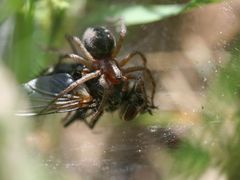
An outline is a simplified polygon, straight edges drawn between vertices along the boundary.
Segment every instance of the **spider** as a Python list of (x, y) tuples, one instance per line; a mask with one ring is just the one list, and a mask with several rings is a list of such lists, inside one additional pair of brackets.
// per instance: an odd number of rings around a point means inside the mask
[[(133, 73), (139, 71), (146, 72), (149, 76), (152, 84), (151, 101), (151, 107), (155, 107), (154, 102), (155, 89), (156, 85), (150, 70), (147, 67), (147, 61), (146, 57), (142, 53), (138, 51), (134, 51), (130, 53), (121, 60), (117, 60), (116, 56), (119, 52), (122, 46), (126, 33), (126, 26), (121, 22), (120, 30), (120, 34), (117, 43), (113, 34), (105, 27), (101, 26), (91, 27), (86, 30), (83, 35), (83, 42), (77, 37), (68, 35), (66, 37), (70, 45), (73, 50), (73, 53), (62, 55), (59, 60), (67, 59), (71, 59), (82, 65), (86, 67), (82, 72), (83, 76), (72, 83), (66, 88), (59, 93), (55, 98), (41, 113), (48, 110), (54, 102), (81, 86), (85, 83), (87, 83), (94, 79), (98, 79), (98, 81), (103, 90), (101, 97), (101, 100), (98, 105), (96, 112), (94, 112), (89, 123), (89, 127), (92, 129), (103, 112), (105, 108), (111, 99), (117, 104), (115, 99), (120, 97), (120, 102), (122, 94), (126, 94), (129, 90), (129, 85), (130, 81), (137, 81), (137, 77), (133, 76)], [(137, 66), (125, 68), (123, 67), (130, 62), (137, 54), (143, 62), (143, 66)], [(126, 116), (129, 117), (130, 115)]]

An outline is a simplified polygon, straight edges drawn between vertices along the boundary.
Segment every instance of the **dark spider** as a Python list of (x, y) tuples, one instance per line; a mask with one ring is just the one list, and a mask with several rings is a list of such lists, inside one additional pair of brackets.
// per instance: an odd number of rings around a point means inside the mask
[[(89, 28), (84, 32), (83, 37), (83, 44), (78, 37), (74, 36), (67, 36), (67, 38), (74, 52), (75, 53), (63, 55), (60, 59), (70, 58), (85, 66), (87, 70), (81, 78), (77, 80), (64, 90), (60, 92), (56, 99), (60, 98), (71, 91), (85, 83), (93, 79), (98, 78), (99, 83), (103, 89), (102, 97), (98, 109), (94, 114), (89, 123), (89, 125), (92, 129), (103, 112), (106, 105), (110, 97), (116, 97), (120, 95), (128, 90), (128, 85), (130, 80), (136, 80), (136, 78), (130, 74), (137, 71), (143, 71), (147, 72), (151, 80), (152, 86), (153, 86), (151, 98), (151, 104), (153, 108), (155, 103), (153, 103), (155, 91), (155, 82), (152, 75), (150, 70), (146, 66), (147, 61), (145, 57), (141, 52), (135, 51), (129, 54), (124, 58), (119, 61), (116, 58), (116, 56), (119, 52), (123, 42), (126, 32), (126, 27), (122, 22), (121, 26), (120, 35), (116, 44), (115, 39), (111, 32), (106, 28), (101, 26)], [(143, 66), (138, 66), (123, 68), (135, 55), (139, 55), (143, 62)], [(82, 54), (83, 56), (79, 55)]]
[[(113, 111), (119, 108), (121, 109), (123, 120), (131, 120), (140, 112), (149, 111), (154, 105), (155, 83), (150, 71), (146, 66), (147, 61), (145, 57), (141, 52), (135, 51), (129, 54), (124, 58), (118, 61), (116, 57), (122, 45), (126, 32), (126, 27), (122, 22), (119, 39), (116, 44), (113, 34), (107, 28), (99, 27), (88, 28), (83, 35), (83, 44), (77, 36), (68, 36), (66, 37), (74, 53), (64, 55), (60, 57), (60, 61), (68, 58), (76, 61), (80, 65), (81, 70), (76, 71), (78, 75), (76, 79), (72, 76), (64, 79), (71, 80), (71, 83), (55, 95), (53, 100), (42, 110), (37, 114), (45, 114), (54, 110), (55, 113), (60, 111), (55, 111), (56, 107), (59, 108), (59, 102), (62, 98), (66, 98), (77, 95), (80, 103), (72, 104), (72, 100), (76, 101), (76, 98), (68, 99), (69, 102), (64, 103), (64, 106), (60, 105), (60, 108), (65, 110), (67, 112), (70, 104), (71, 110), (68, 111), (76, 110), (75, 114), (69, 119), (70, 114), (69, 112), (65, 119), (65, 125), (67, 125), (73, 121), (78, 117), (85, 119), (87, 117), (91, 117), (89, 122), (85, 121), (91, 129), (92, 129), (100, 117), (104, 110), (109, 111)], [(151, 105), (149, 105), (144, 86), (144, 81), (130, 74), (139, 71), (145, 71), (149, 76), (152, 84)], [(139, 55), (143, 63), (143, 66), (136, 66), (127, 68), (123, 68), (135, 55)], [(76, 92), (79, 88), (88, 92), (91, 96), (87, 95), (83, 96)], [(54, 74), (47, 79), (53, 80), (60, 75)], [(63, 81), (64, 85), (68, 84), (67, 81)], [(133, 86), (128, 85), (133, 81)], [(87, 113), (89, 109), (93, 110), (89, 113)], [(82, 108), (83, 106), (87, 108)]]

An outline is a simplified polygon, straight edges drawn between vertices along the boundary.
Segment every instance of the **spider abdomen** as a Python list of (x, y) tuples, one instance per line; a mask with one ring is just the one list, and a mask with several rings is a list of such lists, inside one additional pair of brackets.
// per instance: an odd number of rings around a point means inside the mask
[(85, 47), (88, 51), (94, 58), (99, 60), (100, 59), (111, 57), (112, 52), (115, 46), (115, 39), (111, 32), (106, 28), (101, 26), (97, 26), (99, 27), (91, 27), (86, 30), (83, 35), (83, 42)]

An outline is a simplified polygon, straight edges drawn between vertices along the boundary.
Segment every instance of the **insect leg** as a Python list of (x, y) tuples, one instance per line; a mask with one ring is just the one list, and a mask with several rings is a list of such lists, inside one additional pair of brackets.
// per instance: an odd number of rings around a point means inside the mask
[(131, 67), (124, 69), (123, 70), (124, 74), (126, 74), (138, 71), (145, 71), (148, 75), (151, 81), (152, 86), (152, 90), (151, 101), (153, 107), (155, 107), (154, 104), (154, 100), (156, 85), (155, 81), (151, 72), (148, 68), (139, 66), (134, 66), (136, 67)]
[(100, 104), (96, 112), (95, 112), (90, 120), (90, 122), (86, 122), (89, 127), (89, 128), (93, 129), (95, 125), (103, 113), (103, 110), (104, 106), (106, 103), (108, 95), (107, 90), (104, 90), (104, 93)]
[(87, 123), (88, 125), (91, 129), (94, 128), (94, 127), (96, 123), (99, 119), (103, 112), (105, 104), (106, 104), (108, 97), (109, 93), (107, 81), (106, 83), (105, 79), (103, 74), (99, 80), (102, 87), (104, 88), (102, 98), (99, 106), (96, 112), (92, 117), (89, 123)]
[(87, 68), (92, 69), (92, 62), (90, 61), (85, 60), (85, 59), (78, 55), (74, 54), (64, 54), (66, 55), (61, 55), (59, 59), (59, 63), (61, 63), (62, 60), (67, 59), (71, 59), (76, 61), (76, 62), (86, 66)]
[(144, 54), (138, 51), (135, 51), (129, 54), (119, 62), (119, 66), (122, 67), (127, 64), (130, 60), (134, 60), (132, 58), (137, 55), (139, 55), (141, 59), (143, 62), (143, 66), (146, 67), (147, 61), (147, 60)]
[(71, 117), (72, 112), (67, 112), (67, 113), (63, 119), (62, 120), (63, 125), (64, 123), (64, 128), (66, 123), (67, 125), (69, 121), (69, 119), (70, 115)]
[(119, 52), (122, 46), (124, 39), (126, 35), (126, 27), (123, 21), (123, 19), (120, 19), (120, 35), (115, 48), (114, 49), (112, 53), (112, 58), (115, 58), (116, 56)]
[(89, 123), (88, 121), (84, 119), (84, 121), (89, 128), (92, 129), (94, 128), (97, 122), (103, 113), (103, 110), (100, 111), (99, 109), (93, 116), (90, 121)]
[[(92, 62), (95, 61), (91, 54), (90, 54), (84, 46), (80, 39), (78, 37), (74, 36), (66, 35), (66, 39), (67, 38), (70, 43), (71, 41), (70, 45), (75, 43), (80, 52), (82, 52), (84, 56), (85, 56), (87, 60), (92, 61)], [(74, 45), (73, 47), (75, 48), (73, 48), (76, 52), (76, 48)]]
[[(83, 120), (83, 118), (85, 115), (87, 110), (85, 109), (80, 109), (75, 112), (74, 113), (71, 117), (70, 114), (65, 120), (64, 118), (63, 125), (65, 128), (67, 127), (75, 121), (78, 120)], [(70, 112), (71, 114), (73, 113), (71, 112)]]

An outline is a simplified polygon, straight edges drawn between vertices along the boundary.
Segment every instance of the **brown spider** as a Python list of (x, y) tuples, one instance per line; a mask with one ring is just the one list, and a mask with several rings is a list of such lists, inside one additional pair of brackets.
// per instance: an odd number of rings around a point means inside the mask
[[(66, 37), (73, 50), (74, 53), (68, 54), (61, 56), (61, 59), (71, 59), (85, 66), (85, 75), (71, 84), (64, 90), (57, 95), (55, 99), (45, 110), (51, 106), (56, 100), (62, 97), (80, 86), (84, 83), (90, 80), (95, 78), (99, 78), (100, 85), (103, 87), (103, 94), (97, 110), (93, 115), (88, 126), (92, 128), (103, 112), (106, 103), (108, 98), (112, 96), (114, 87), (121, 85), (121, 91), (125, 92), (128, 88), (129, 81), (137, 78), (130, 74), (137, 71), (145, 71), (149, 76), (153, 87), (151, 95), (151, 106), (154, 107), (155, 82), (152, 75), (150, 70), (146, 67), (147, 60), (145, 56), (139, 51), (135, 51), (129, 54), (124, 58), (120, 60), (117, 60), (116, 57), (120, 50), (124, 39), (126, 34), (126, 27), (122, 22), (121, 26), (119, 39), (116, 44), (115, 39), (111, 32), (106, 28), (101, 26), (99, 27), (88, 28), (83, 35), (83, 43), (79, 38), (75, 36), (68, 36)], [(135, 55), (139, 55), (143, 63), (143, 66), (137, 66), (125, 68), (124, 67)]]

